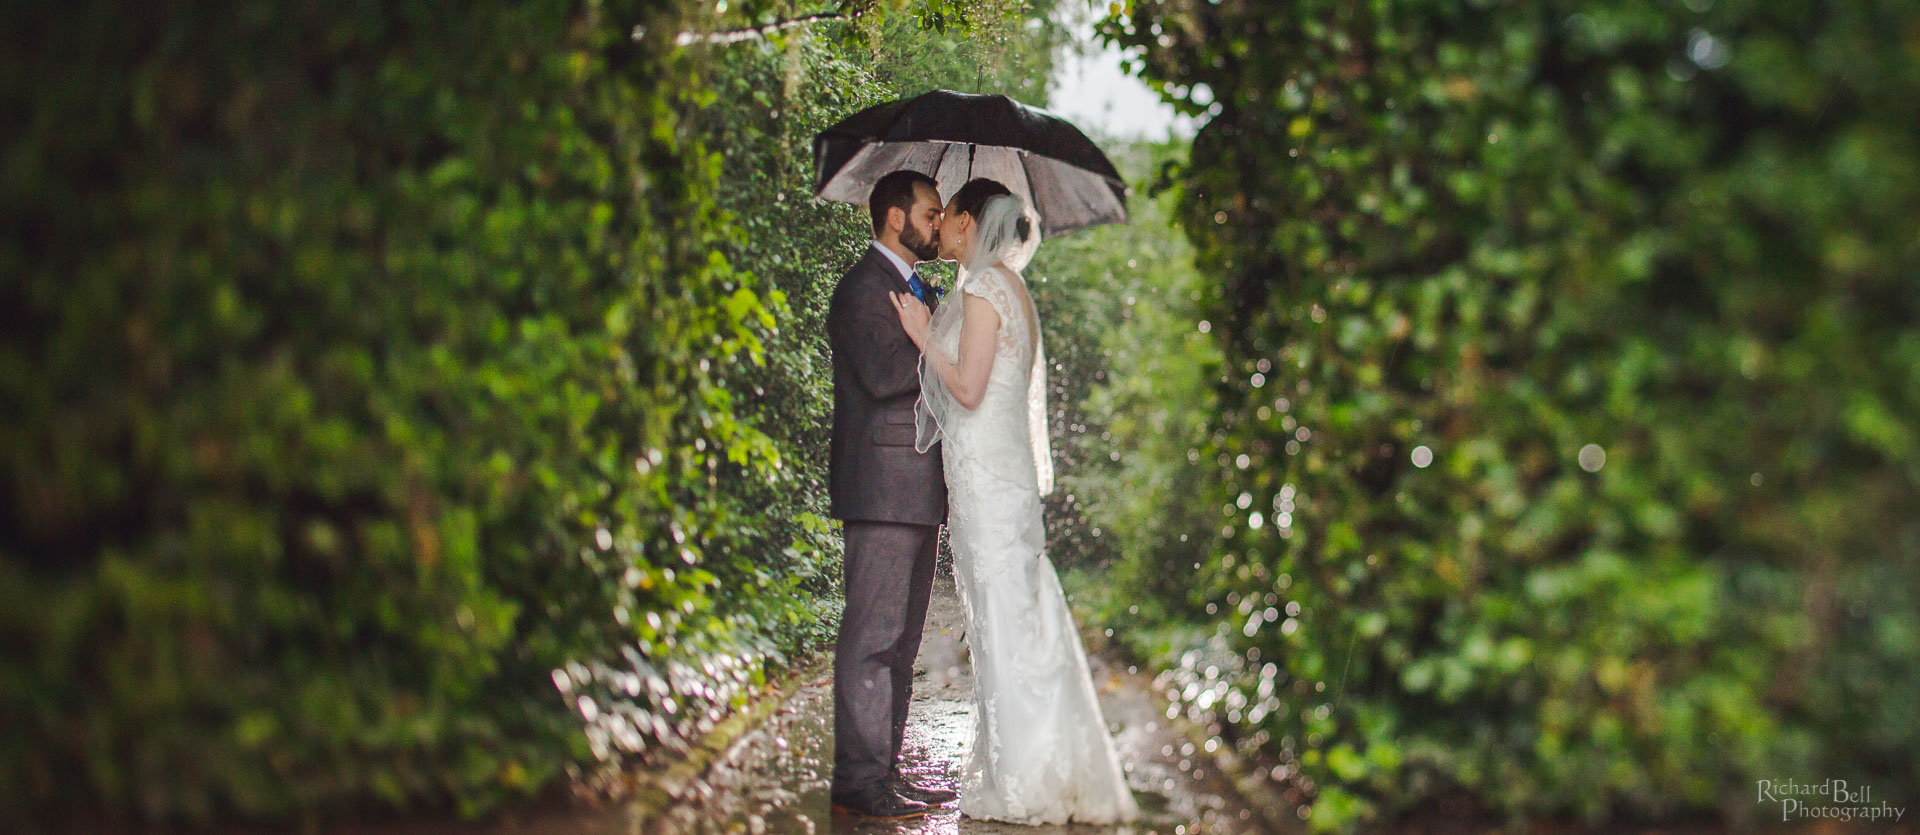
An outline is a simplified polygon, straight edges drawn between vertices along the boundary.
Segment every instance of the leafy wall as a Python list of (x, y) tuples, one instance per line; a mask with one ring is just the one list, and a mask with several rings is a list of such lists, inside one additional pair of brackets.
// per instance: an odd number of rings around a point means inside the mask
[(1174, 694), (1194, 715), (1217, 721), (1309, 807), (1316, 827), (1346, 827), (1463, 794), (1497, 817), (1623, 820), (1707, 810), (1750, 821), (1752, 779), (1838, 779), (1892, 789), (1914, 785), (1920, 650), (1919, 296), (1915, 237), (1920, 20), (1907, 5), (1766, 3), (1137, 2), (1107, 23), (1110, 38), (1142, 50), (1141, 73), (1204, 125), (1187, 162), (1168, 176), (1207, 281), (1186, 319), (1134, 335), (1139, 345), (1209, 333), (1219, 365), (1167, 359), (1122, 375), (1116, 436), (1129, 463), (1101, 494), (1128, 563), (1111, 607), (1138, 649), (1167, 660)]
[[(750, 0), (717, 17), (713, 5), (658, 1), (443, 8), (429, 4), (172, 3), (8, 8), (1, 20), (22, 46), (0, 55), (0, 109), (12, 129), (0, 178), (0, 403), (0, 825), (343, 819), (373, 808), (451, 809), (465, 816), (636, 761), (664, 760), (830, 636), (838, 613), (838, 533), (823, 517), (829, 381), (820, 323), (831, 281), (865, 242), (864, 210), (810, 201), (810, 132), (905, 85), (974, 77), (993, 58), (1007, 85), (1042, 96), (1052, 49), (1007, 16), (1023, 3), (861, 3), (862, 17), (718, 46), (675, 46), (679, 34), (765, 22), (785, 8)], [(874, 73), (878, 44), (925, 58)], [(992, 30), (1020, 37), (976, 43), (966, 33)]]

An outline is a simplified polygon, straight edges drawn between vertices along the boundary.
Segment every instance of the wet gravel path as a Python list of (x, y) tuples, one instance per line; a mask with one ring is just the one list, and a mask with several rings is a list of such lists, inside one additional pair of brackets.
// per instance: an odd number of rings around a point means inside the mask
[[(1104, 713), (1144, 815), (1130, 826), (1100, 827), (1087, 825), (1027, 827), (961, 818), (954, 803), (921, 820), (877, 821), (830, 812), (828, 794), (832, 754), (832, 700), (830, 672), (803, 685), (765, 722), (742, 735), (713, 766), (699, 786), (672, 787), (683, 802), (650, 814), (632, 808), (621, 811), (620, 828), (632, 833), (859, 833), (863, 835), (1036, 835), (1113, 833), (1179, 835), (1252, 832), (1261, 828), (1207, 755), (1196, 750), (1181, 728), (1170, 726), (1145, 677), (1125, 669), (1110, 668), (1097, 654), (1091, 662)], [(973, 704), (963, 648), (958, 644), (963, 618), (950, 576), (938, 579), (920, 655), (903, 766), (918, 782), (957, 788), (958, 771), (970, 744)]]

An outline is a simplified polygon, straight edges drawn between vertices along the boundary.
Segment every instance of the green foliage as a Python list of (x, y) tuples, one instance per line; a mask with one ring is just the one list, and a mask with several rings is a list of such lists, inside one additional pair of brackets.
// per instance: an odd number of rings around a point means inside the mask
[[(1058, 477), (1055, 491), (1044, 499), (1050, 559), (1063, 568), (1104, 568), (1120, 553), (1137, 549), (1138, 541), (1119, 542), (1094, 518), (1136, 520), (1124, 528), (1130, 535), (1145, 535), (1162, 505), (1158, 488), (1101, 493), (1121, 464), (1113, 436), (1175, 438), (1164, 421), (1191, 418), (1196, 412), (1175, 405), (1193, 404), (1206, 393), (1204, 367), (1217, 352), (1189, 323), (1185, 335), (1173, 331), (1169, 318), (1189, 311), (1198, 281), (1192, 251), (1172, 218), (1173, 200), (1145, 189), (1158, 166), (1185, 157), (1185, 144), (1096, 139), (1135, 189), (1129, 200), (1130, 223), (1092, 227), (1044, 241), (1025, 273), (1042, 319), (1050, 368), (1048, 402), (1051, 445)], [(1129, 467), (1149, 467), (1160, 461), (1185, 461), (1185, 441), (1175, 448), (1129, 451), (1140, 459), (1127, 461)], [(1111, 369), (1129, 369), (1128, 377), (1108, 381)], [(1108, 420), (1121, 423), (1109, 432)]]
[[(786, 634), (789, 619), (817, 617), (784, 568), (806, 563), (825, 526), (793, 512), (765, 530), (745, 500), (781, 473), (782, 452), (725, 384), (733, 364), (763, 361), (781, 294), (727, 264), (716, 190), (721, 167), (680, 114), (711, 99), (663, 40), (676, 17), (658, 3), (445, 9), (222, 3), (111, 9), (72, 5), (6, 13), (23, 46), (4, 57), (4, 104), (21, 132), (4, 169), (0, 381), (10, 416), (0, 429), (0, 631), (8, 651), (0, 666), (0, 815), (13, 822), (81, 810), (120, 821), (342, 814), (362, 805), (449, 804), (469, 814), (546, 786), (566, 765), (679, 745), (810, 633)], [(779, 536), (799, 541), (786, 562), (731, 559)], [(655, 23), (646, 42), (628, 37), (634, 22)]]
[(941, 88), (981, 94), (1002, 94), (1037, 107), (1047, 106), (1054, 54), (1067, 38), (1067, 32), (1051, 13), (1058, 0), (975, 0), (958, 15), (968, 28), (959, 37), (947, 37), (923, 27), (923, 22), (901, 17), (890, 18), (879, 26), (865, 48), (876, 78), (902, 98)]
[[(742, 27), (768, 27), (757, 31), (771, 36), (756, 42), (783, 44), (818, 36), (843, 57), (860, 63), (893, 98), (908, 97), (936, 89), (1005, 94), (1037, 106), (1045, 105), (1053, 53), (1066, 40), (1067, 32), (1052, 14), (1059, 0), (843, 0), (839, 3), (797, 7), (791, 0), (744, 0), (712, 4), (688, 21), (690, 34), (727, 36), (745, 31)], [(795, 21), (811, 21), (811, 26), (791, 26)]]
[(1207, 283), (1185, 321), (1139, 322), (1127, 342), (1146, 345), (1210, 329), (1220, 357), (1153, 358), (1110, 387), (1124, 469), (1099, 493), (1129, 562), (1121, 571), (1142, 623), (1133, 643), (1172, 660), (1176, 695), (1195, 715), (1215, 718), (1313, 800), (1311, 824), (1331, 830), (1396, 813), (1463, 787), (1507, 819), (1574, 815), (1589, 822), (1715, 808), (1734, 821), (1756, 813), (1751, 780), (1801, 775), (1889, 787), (1914, 785), (1920, 662), (1920, 384), (1920, 255), (1909, 220), (1920, 211), (1920, 61), (1912, 6), (1870, 3), (1813, 10), (1796, 3), (1225, 3), (1135, 2), (1105, 25), (1110, 38), (1144, 50), (1142, 73), (1179, 107), (1207, 119), (1187, 164), (1169, 176)]
[(808, 644), (831, 640), (839, 608), (839, 535), (827, 526), (827, 473), (832, 401), (832, 369), (824, 331), (828, 306), (837, 276), (862, 256), (871, 232), (865, 208), (813, 200), (810, 146), (812, 135), (850, 113), (889, 98), (867, 70), (847, 59), (839, 48), (805, 36), (735, 46), (707, 57), (715, 99), (696, 116), (693, 126), (724, 162), (718, 200), (736, 233), (718, 249), (736, 269), (754, 274), (785, 298), (778, 325), (768, 337), (765, 363), (735, 363), (726, 374), (726, 386), (743, 397), (740, 408), (782, 451), (780, 472), (774, 480), (734, 485), (745, 525), (765, 529), (736, 551), (732, 559), (772, 576), (802, 576), (814, 615), (788, 619), (794, 627), (815, 627)]
[[(867, 238), (863, 210), (811, 201), (807, 139), (824, 124), (898, 92), (873, 72), (872, 25), (929, 56), (894, 77), (958, 79), (1000, 53), (960, 45), (968, 27), (1004, 24), (1005, 4), (895, 3), (817, 43), (802, 31), (723, 47), (674, 48), (680, 31), (768, 23), (776, 4), (750, 2), (715, 20), (708, 5), (643, 2), (449, 10), (264, 4), (10, 10), (4, 19), (25, 45), (0, 59), (0, 103), (20, 128), (3, 172), (0, 306), (0, 392), (10, 407), (0, 446), (0, 821), (210, 822), (231, 817), (320, 821), (375, 806), (448, 808), (472, 816), (571, 776), (590, 780), (636, 758), (671, 757), (783, 665), (829, 637), (838, 608), (838, 536), (822, 514), (830, 380), (820, 324), (832, 281)], [(1006, 86), (1047, 78), (1044, 46), (1000, 64)]]

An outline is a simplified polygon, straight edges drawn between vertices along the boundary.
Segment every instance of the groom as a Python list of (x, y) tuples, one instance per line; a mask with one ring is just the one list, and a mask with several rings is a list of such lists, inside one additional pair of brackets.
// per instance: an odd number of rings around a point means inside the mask
[(946, 518), (947, 494), (938, 446), (916, 453), (914, 407), (919, 394), (919, 351), (900, 325), (890, 293), (912, 292), (931, 307), (938, 303), (933, 290), (913, 271), (916, 263), (936, 258), (942, 207), (934, 180), (915, 171), (896, 171), (880, 179), (868, 198), (874, 239), (864, 255), (837, 283), (827, 321), (834, 381), (833, 428), (830, 449), (830, 515), (845, 522), (845, 605), (834, 658), (835, 758), (831, 797), (835, 809), (875, 817), (917, 817), (956, 797), (951, 791), (914, 785), (899, 773), (898, 766), (910, 700), (913, 671), (932, 588), (939, 526)]

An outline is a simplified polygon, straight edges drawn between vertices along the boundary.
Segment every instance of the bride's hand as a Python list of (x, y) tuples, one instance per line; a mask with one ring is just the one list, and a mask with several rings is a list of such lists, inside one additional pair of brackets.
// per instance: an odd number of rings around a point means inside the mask
[(910, 293), (890, 293), (903, 328), (911, 339), (924, 350), (928, 326), (931, 314), (926, 306)]

